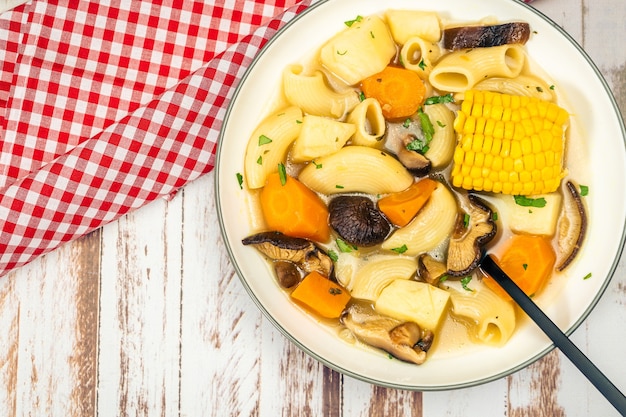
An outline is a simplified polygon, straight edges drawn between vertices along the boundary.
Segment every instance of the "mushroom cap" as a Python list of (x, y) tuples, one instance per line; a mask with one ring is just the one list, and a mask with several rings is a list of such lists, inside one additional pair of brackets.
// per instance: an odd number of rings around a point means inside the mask
[(447, 258), (448, 275), (455, 277), (459, 277), (466, 276), (479, 266), (482, 255), (482, 249), (485, 244), (492, 240), (495, 235), (497, 230), (495, 222), (493, 220), (492, 211), (485, 201), (470, 193), (468, 196), (469, 207), (468, 212), (469, 220), (466, 227), (464, 218), (466, 213), (461, 213), (458, 218), (457, 226), (450, 241)]
[(391, 225), (369, 197), (354, 195), (342, 195), (332, 199), (329, 205), (329, 223), (342, 239), (353, 245), (367, 247), (382, 243), (391, 231)]
[(276, 231), (256, 233), (241, 240), (243, 244), (252, 246), (269, 258), (276, 261), (291, 261), (306, 272), (316, 271), (327, 277), (331, 277), (333, 270), (333, 263), (331, 258), (311, 241), (301, 238), (297, 238), (288, 236)]

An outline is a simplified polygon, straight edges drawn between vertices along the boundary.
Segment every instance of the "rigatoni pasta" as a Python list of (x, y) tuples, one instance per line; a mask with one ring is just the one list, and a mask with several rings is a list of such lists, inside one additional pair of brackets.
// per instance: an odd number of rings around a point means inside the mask
[(445, 55), (435, 66), (429, 76), (430, 83), (437, 89), (442, 91), (459, 92), (471, 89), (479, 82), (489, 77), (501, 77), (514, 78), (520, 74), (525, 63), (526, 58), (524, 50), (518, 45), (504, 45), (490, 48), (476, 48), (468, 50), (458, 50)]

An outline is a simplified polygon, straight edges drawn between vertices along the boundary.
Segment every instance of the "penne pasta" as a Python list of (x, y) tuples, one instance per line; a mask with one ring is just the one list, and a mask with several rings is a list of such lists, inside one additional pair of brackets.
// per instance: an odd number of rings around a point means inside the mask
[(530, 75), (520, 75), (514, 78), (494, 77), (490, 77), (476, 84), (473, 89), (480, 90), (485, 90), (498, 92), (507, 94), (534, 97), (543, 100), (552, 102), (556, 102), (556, 95), (554, 92), (553, 87), (543, 80), (537, 77)]
[(514, 331), (516, 322), (514, 306), (511, 301), (505, 300), (483, 285), (480, 285), (470, 291), (463, 290), (459, 291), (452, 289), (450, 291), (451, 297), (452, 313), (469, 321), (472, 325), (470, 330), (472, 338), (486, 344), (500, 346), (506, 343), (510, 338)]
[(383, 144), (382, 140), (386, 130), (386, 122), (379, 102), (373, 98), (367, 98), (357, 105), (349, 115), (347, 121), (356, 127), (355, 132), (351, 140), (351, 144), (355, 145), (382, 148)]
[(292, 143), (300, 133), (303, 115), (301, 109), (292, 106), (278, 111), (264, 119), (255, 130), (249, 139), (244, 160), (246, 184), (251, 189), (256, 189), (264, 186), (268, 175), (277, 171), (279, 163), (285, 163), (288, 150)]
[(283, 88), (286, 99), (292, 105), (301, 108), (305, 113), (319, 116), (323, 116), (335, 118), (341, 118), (355, 106), (359, 103), (358, 95), (352, 90), (347, 90), (344, 92), (338, 92), (329, 87), (322, 72), (317, 70), (311, 75), (304, 75), (302, 65), (291, 65), (285, 69), (283, 76)]
[(382, 249), (391, 251), (406, 245), (406, 250), (402, 253), (407, 256), (415, 256), (432, 250), (438, 247), (449, 235), (453, 229), (457, 218), (457, 203), (455, 198), (451, 191), (443, 184), (439, 184), (433, 192), (425, 206), (421, 209), (417, 216), (406, 226), (396, 230), (389, 238), (382, 243)]
[(332, 194), (356, 192), (362, 192), (376, 195), (405, 190), (414, 182), (413, 177), (400, 162), (391, 155), (383, 151), (364, 146), (347, 146), (333, 154), (325, 156), (306, 166), (300, 173), (299, 180), (315, 191), (324, 194)]
[(524, 66), (526, 57), (521, 45), (503, 45), (503, 46), (454, 51), (444, 56), (435, 66), (429, 76), (430, 83), (437, 89), (442, 91), (459, 92), (471, 89), (478, 83), (488, 77), (500, 77), (513, 78), (518, 76)]
[(454, 123), (455, 115), (453, 111), (448, 108), (445, 104), (424, 105), (424, 113), (429, 117), (434, 129), (433, 137), (429, 145), (429, 148), (425, 155), (430, 161), (433, 169), (439, 169), (449, 164), (452, 160), (456, 143), (456, 135), (454, 129)]

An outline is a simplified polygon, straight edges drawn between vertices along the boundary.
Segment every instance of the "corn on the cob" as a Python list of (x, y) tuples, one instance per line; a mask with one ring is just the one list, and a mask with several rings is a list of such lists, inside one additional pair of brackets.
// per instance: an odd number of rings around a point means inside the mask
[(456, 187), (472, 190), (517, 195), (529, 195), (549, 193), (556, 190), (565, 174), (563, 166), (564, 134), (568, 124), (569, 113), (553, 103), (534, 98), (483, 91), (472, 90), (465, 93), (464, 100), (455, 120), (454, 127), (459, 139), (455, 151), (451, 176), (452, 184)]

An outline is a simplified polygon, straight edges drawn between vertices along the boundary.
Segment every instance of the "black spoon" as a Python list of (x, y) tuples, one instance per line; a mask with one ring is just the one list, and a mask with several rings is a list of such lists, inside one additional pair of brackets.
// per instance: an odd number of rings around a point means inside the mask
[(588, 379), (620, 413), (622, 416), (626, 416), (626, 397), (574, 344), (555, 324), (516, 284), (496, 263), (488, 254), (482, 259), (481, 269), (492, 277), (512, 298), (552, 341)]

